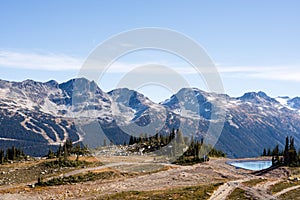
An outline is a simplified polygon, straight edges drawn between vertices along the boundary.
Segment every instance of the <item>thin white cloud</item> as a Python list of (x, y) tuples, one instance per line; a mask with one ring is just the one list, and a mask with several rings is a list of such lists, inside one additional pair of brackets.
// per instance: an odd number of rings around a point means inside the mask
[(45, 53), (44, 54), (32, 52), (17, 52), (4, 50), (0, 50), (0, 67), (11, 67), (25, 69), (49, 70), (51, 71), (72, 70), (79, 70), (82, 64), (82, 60), (77, 58), (61, 54)]
[[(84, 60), (78, 58), (62, 54), (27, 52), (19, 52), (7, 50), (0, 50), (0, 67), (10, 67), (22, 69), (31, 69), (52, 71), (75, 70), (79, 70), (82, 66)], [(221, 64), (217, 64), (217, 69), (221, 76), (229, 78), (244, 78), (285, 81), (293, 81), (300, 82), (300, 66), (232, 66)], [(147, 65), (161, 65), (175, 71), (179, 74), (192, 75), (198, 73), (193, 67), (186, 63), (172, 63), (168, 61), (146, 62), (133, 63), (118, 61), (116, 61), (108, 68), (107, 73), (127, 73), (139, 67)], [(142, 72), (146, 74), (153, 73), (162, 73), (167, 71), (165, 70), (159, 71), (155, 71), (150, 68), (143, 71)], [(201, 73), (211, 73), (211, 69), (202, 69)], [(99, 65), (94, 65), (100, 67)]]
[(257, 79), (272, 80), (285, 81), (289, 81), (300, 82), (300, 66), (252, 66), (234, 67), (222, 66), (218, 66), (219, 72), (224, 76), (232, 78), (246, 78)]

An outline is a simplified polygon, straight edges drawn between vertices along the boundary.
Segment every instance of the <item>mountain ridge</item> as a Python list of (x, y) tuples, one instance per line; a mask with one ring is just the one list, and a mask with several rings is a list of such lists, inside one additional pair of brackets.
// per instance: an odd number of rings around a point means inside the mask
[[(159, 103), (154, 102), (144, 95), (136, 91), (125, 88), (118, 88), (105, 93), (94, 81), (90, 81), (84, 78), (76, 78), (62, 83), (52, 80), (45, 82), (30, 80), (19, 82), (0, 80), (0, 143), (3, 147), (13, 144), (17, 146), (22, 146), (32, 154), (33, 150), (32, 143), (37, 142), (45, 149), (54, 148), (68, 138), (78, 143), (88, 141), (94, 146), (101, 145), (101, 141), (96, 142), (93, 136), (86, 134), (91, 127), (92, 120), (97, 120), (105, 133), (99, 140), (108, 139), (120, 145), (130, 137), (127, 132), (137, 136), (145, 129), (154, 134), (157, 128), (150, 123), (157, 120), (157, 127), (161, 127), (160, 132), (164, 133), (173, 128), (185, 127), (186, 136), (204, 137), (207, 133), (208, 127), (218, 122), (219, 117), (225, 117), (224, 127), (217, 143), (216, 147), (226, 152), (229, 157), (236, 157), (257, 156), (264, 147), (271, 147), (278, 142), (280, 146), (286, 135), (294, 135), (296, 143), (300, 141), (300, 98), (279, 97), (273, 98), (261, 91), (257, 92), (249, 92), (240, 97), (230, 97), (229, 95), (206, 92), (197, 88), (183, 88), (166, 100)], [(74, 119), (84, 121), (84, 126), (78, 126)], [(26, 141), (31, 145), (26, 145)]]

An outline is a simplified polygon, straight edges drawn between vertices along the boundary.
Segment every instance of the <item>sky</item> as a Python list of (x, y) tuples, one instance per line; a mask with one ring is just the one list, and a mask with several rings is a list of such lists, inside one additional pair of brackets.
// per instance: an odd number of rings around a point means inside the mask
[[(176, 31), (189, 37), (199, 44), (213, 61), (220, 75), (224, 88), (224, 92), (232, 96), (240, 96), (249, 91), (264, 91), (271, 97), (284, 96), (300, 96), (299, 86), (300, 80), (300, 28), (299, 24), (300, 16), (300, 1), (253, 0), (243, 1), (236, 0), (218, 1), (214, 0), (204, 1), (187, 1), (165, 0), (141, 1), (135, 0), (119, 1), (115, 0), (107, 1), (61, 1), (57, 0), (49, 1), (27, 0), (29, 1), (2, 0), (0, 4), (0, 79), (15, 81), (21, 81), (27, 79), (46, 81), (53, 79), (62, 82), (77, 77), (84, 62), (97, 46), (113, 36), (128, 30), (147, 27), (157, 27)], [(114, 89), (126, 74), (136, 67), (150, 63), (162, 64), (176, 70), (188, 83), (192, 87), (207, 90), (204, 82), (189, 64), (184, 60), (167, 52), (156, 50), (140, 50), (121, 57), (112, 64), (107, 72), (98, 82), (101, 88), (106, 92)], [(136, 89), (157, 102), (167, 99), (173, 92), (157, 84), (140, 86)]]

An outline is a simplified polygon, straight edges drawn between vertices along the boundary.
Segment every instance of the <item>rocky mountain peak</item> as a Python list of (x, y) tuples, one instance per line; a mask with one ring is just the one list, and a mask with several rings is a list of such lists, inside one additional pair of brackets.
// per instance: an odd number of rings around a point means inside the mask
[(295, 109), (300, 109), (300, 97), (296, 97), (294, 98), (287, 101), (287, 102), (289, 106)]
[(241, 97), (237, 98), (240, 100), (248, 102), (257, 103), (279, 103), (278, 101), (273, 98), (270, 97), (265, 93), (261, 91), (257, 92), (250, 92), (246, 93)]

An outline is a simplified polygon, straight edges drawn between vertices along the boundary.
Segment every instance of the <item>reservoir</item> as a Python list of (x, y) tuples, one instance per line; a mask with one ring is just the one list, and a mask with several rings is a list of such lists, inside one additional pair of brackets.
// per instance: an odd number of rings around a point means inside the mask
[(250, 160), (248, 161), (231, 161), (226, 163), (233, 166), (240, 168), (251, 170), (260, 170), (268, 168), (272, 166), (272, 161), (268, 160)]

